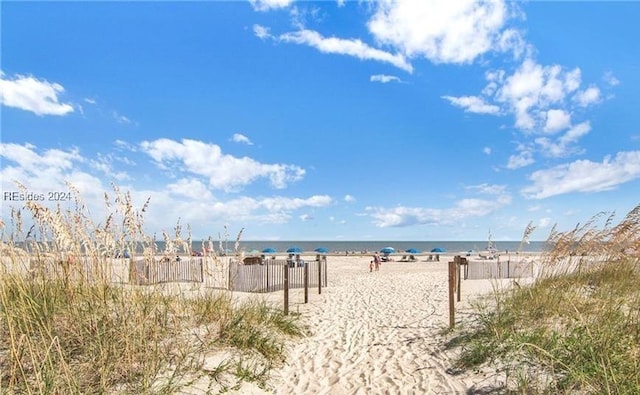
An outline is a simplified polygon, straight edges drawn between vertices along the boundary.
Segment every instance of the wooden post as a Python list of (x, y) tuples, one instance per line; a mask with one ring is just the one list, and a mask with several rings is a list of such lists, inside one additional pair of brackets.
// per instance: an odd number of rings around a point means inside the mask
[(322, 290), (322, 260), (319, 260), (318, 263), (318, 293), (321, 294)]
[(462, 258), (459, 256), (457, 256), (458, 259), (456, 271), (457, 285), (457, 301), (460, 302), (461, 300), (461, 270)]
[(269, 270), (270, 264), (268, 259), (265, 260), (266, 270), (266, 288), (267, 292), (270, 292), (270, 287), (269, 274)]
[(309, 273), (308, 266), (309, 268), (309, 263), (307, 260), (304, 264), (304, 304), (308, 303), (308, 286), (309, 280), (308, 282)]
[(455, 268), (456, 264), (455, 261), (450, 261), (448, 266), (449, 286), (449, 319), (450, 329), (453, 329), (455, 326), (455, 305), (454, 307), (455, 300), (454, 295), (455, 289), (454, 291), (455, 285)]
[(289, 310), (289, 267), (288, 262), (285, 262), (284, 267), (284, 314), (288, 316)]

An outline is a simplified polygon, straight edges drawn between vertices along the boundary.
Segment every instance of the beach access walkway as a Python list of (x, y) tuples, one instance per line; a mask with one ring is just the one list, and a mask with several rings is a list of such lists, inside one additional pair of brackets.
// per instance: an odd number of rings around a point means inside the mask
[(302, 322), (309, 325), (310, 335), (290, 343), (286, 365), (272, 372), (271, 389), (277, 394), (464, 394), (470, 389), (459, 377), (446, 373), (452, 364), (451, 352), (444, 349), (445, 337), (444, 331), (448, 326), (448, 311), (447, 258), (438, 263), (414, 262), (384, 262), (379, 271), (370, 273), (368, 269), (370, 257), (329, 257), (329, 285), (321, 295), (313, 294), (308, 304), (291, 304), (291, 312), (299, 311), (303, 317)]

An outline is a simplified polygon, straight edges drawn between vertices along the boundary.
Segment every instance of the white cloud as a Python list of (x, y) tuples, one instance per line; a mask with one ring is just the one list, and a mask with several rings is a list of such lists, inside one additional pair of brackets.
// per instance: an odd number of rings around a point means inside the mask
[(244, 135), (239, 133), (235, 133), (232, 137), (232, 141), (234, 142), (241, 143), (249, 145), (253, 145), (253, 143), (248, 137)]
[(285, 8), (292, 4), (294, 0), (249, 0), (254, 10), (261, 11), (268, 11), (274, 9)]
[(354, 202), (356, 201), (355, 197), (354, 197), (351, 195), (348, 194), (344, 196), (344, 201), (347, 202)]
[(411, 73), (413, 72), (413, 66), (407, 62), (404, 56), (400, 54), (393, 54), (370, 46), (358, 39), (345, 39), (333, 37), (324, 37), (316, 31), (303, 29), (295, 32), (286, 33), (279, 36), (279, 40), (292, 43), (307, 45), (315, 48), (321, 52), (326, 53), (348, 55), (364, 60), (373, 60), (389, 64)]
[(447, 100), (454, 105), (465, 109), (465, 112), (468, 112), (484, 114), (499, 114), (501, 109), (497, 106), (486, 103), (483, 99), (477, 96), (451, 97), (453, 96), (442, 96), (442, 98)]
[(620, 84), (620, 82), (614, 75), (611, 71), (606, 71), (603, 76), (603, 80), (610, 86), (616, 86)]
[[(140, 207), (148, 198), (152, 198), (145, 221), (145, 228), (153, 232), (171, 228), (180, 217), (183, 223), (194, 223), (200, 225), (199, 229), (194, 229), (194, 234), (206, 235), (211, 231), (211, 224), (235, 223), (244, 225), (249, 222), (264, 223), (286, 223), (296, 210), (329, 206), (334, 202), (329, 195), (314, 195), (304, 198), (273, 196), (256, 198), (243, 196), (225, 200), (219, 200), (212, 194), (213, 187), (197, 176), (186, 176), (167, 181), (161, 174), (155, 174), (154, 179), (154, 186), (147, 189), (141, 189), (135, 185), (118, 184), (119, 189), (124, 192), (129, 192), (136, 207)], [(126, 158), (115, 157), (110, 154), (99, 154), (94, 158), (83, 157), (77, 149), (50, 149), (40, 150), (31, 144), (0, 144), (0, 155), (2, 166), (0, 173), (1, 189), (6, 192), (18, 191), (14, 181), (18, 181), (25, 185), (30, 192), (45, 194), (49, 191), (68, 191), (67, 182), (78, 189), (86, 206), (90, 208), (92, 219), (103, 222), (105, 210), (104, 197), (105, 192), (111, 194), (112, 188), (96, 174), (104, 172), (113, 172), (112, 164), (116, 162), (128, 163)], [(6, 201), (2, 207), (3, 217), (14, 203)], [(118, 146), (128, 147), (128, 143), (120, 142)], [(22, 207), (22, 202), (17, 202), (18, 207)], [(188, 152), (202, 152), (192, 149)]]
[(219, 146), (185, 138), (180, 142), (168, 139), (158, 139), (153, 141), (145, 141), (140, 144), (140, 149), (154, 159), (159, 167), (166, 170), (173, 170), (181, 172), (188, 172), (195, 175), (206, 177), (211, 187), (228, 191), (248, 184), (259, 178), (268, 178), (273, 186), (277, 188), (285, 188), (288, 183), (297, 181), (303, 178), (305, 170), (295, 165), (277, 164), (264, 164), (247, 157), (238, 158), (230, 155), (223, 154)]
[(80, 153), (78, 149), (72, 148), (67, 150), (57, 149), (38, 150), (36, 146), (29, 144), (0, 143), (0, 154), (2, 166), (0, 173), (1, 186), (3, 191), (11, 191), (16, 190), (16, 181), (26, 186), (30, 192), (45, 194), (52, 191), (68, 191), (67, 182), (71, 183), (86, 198), (90, 199), (98, 196), (102, 199), (101, 194), (104, 190), (101, 180), (97, 177), (79, 169), (88, 162)]
[(386, 83), (394, 81), (397, 82), (401, 82), (400, 78), (396, 76), (380, 74), (375, 74), (377, 75), (371, 75), (370, 77), (370, 81), (373, 82), (377, 82)]
[(491, 155), (492, 151), (493, 150), (489, 147), (484, 147), (483, 149), (483, 153), (487, 155)]
[(38, 115), (65, 115), (74, 111), (72, 104), (59, 102), (58, 96), (64, 92), (63, 86), (57, 83), (51, 83), (45, 80), (40, 80), (31, 76), (16, 75), (13, 79), (6, 79), (4, 73), (0, 72), (0, 102), (6, 106), (32, 112)]
[(112, 114), (113, 118), (119, 123), (124, 124), (132, 124), (133, 122), (127, 117), (118, 113), (117, 111), (113, 111)]
[(114, 170), (113, 163), (117, 161), (123, 162), (127, 164), (133, 164), (126, 158), (122, 158), (116, 157), (109, 155), (98, 154), (96, 159), (90, 161), (92, 167), (98, 170), (103, 173), (108, 177), (113, 180), (122, 181), (131, 179), (130, 175), (124, 171), (118, 171)]
[(540, 218), (538, 221), (537, 227), (540, 228), (544, 228), (548, 227), (553, 223), (550, 217), (544, 217), (544, 218)]
[(511, 203), (511, 196), (506, 193), (496, 194), (494, 199), (464, 199), (457, 201), (453, 207), (446, 209), (439, 209), (415, 207), (404, 207), (402, 206), (390, 208), (378, 207), (367, 207), (366, 210), (373, 219), (374, 224), (379, 227), (402, 227), (415, 225), (436, 224), (453, 224), (472, 217), (482, 217), (490, 215), (499, 209)]
[(543, 154), (551, 157), (562, 157), (575, 152), (579, 152), (579, 150), (573, 147), (583, 136), (590, 132), (591, 128), (589, 121), (586, 121), (575, 126), (570, 129), (555, 142), (546, 137), (537, 138), (535, 141), (540, 147)]
[(377, 10), (368, 23), (369, 30), (380, 43), (394, 47), (409, 57), (423, 56), (435, 63), (470, 63), (481, 55), (493, 50), (501, 50), (517, 44), (513, 31), (501, 32), (509, 16), (507, 8), (503, 1), (490, 1), (464, 0), (454, 1), (442, 0), (438, 1), (384, 1), (377, 3)]
[(612, 159), (608, 156), (600, 163), (587, 160), (581, 160), (532, 173), (529, 178), (534, 183), (521, 191), (526, 198), (540, 199), (573, 192), (599, 192), (613, 189), (622, 184), (640, 177), (640, 151), (629, 151), (627, 152), (620, 152)]
[(592, 104), (599, 102), (601, 97), (599, 88), (594, 86), (590, 86), (590, 87), (583, 91), (578, 92), (573, 99), (582, 107), (586, 107)]
[(562, 104), (567, 95), (576, 90), (579, 85), (576, 80), (580, 76), (579, 68), (565, 73), (559, 65), (543, 66), (530, 59), (526, 59), (517, 70), (503, 81), (499, 81), (500, 87), (496, 93), (495, 98), (497, 102), (507, 105), (515, 115), (516, 119), (515, 124), (517, 128), (525, 130), (534, 130), (541, 120), (537, 118), (537, 114), (553, 105)]
[(196, 200), (210, 201), (213, 200), (213, 195), (205, 184), (200, 181), (201, 180), (190, 178), (183, 178), (174, 183), (171, 183), (166, 186), (167, 190), (172, 194)]
[(477, 191), (478, 193), (490, 195), (504, 195), (506, 192), (506, 186), (504, 185), (489, 184), (483, 183), (485, 184), (474, 185), (465, 187), (465, 189), (470, 190)]
[(523, 144), (519, 144), (517, 148), (517, 154), (512, 155), (510, 156), (507, 164), (507, 168), (512, 170), (528, 166), (536, 162), (535, 161), (532, 149), (528, 146)]
[(567, 112), (563, 110), (556, 109), (552, 109), (547, 111), (547, 116), (546, 123), (544, 127), (544, 131), (550, 133), (554, 133), (569, 127), (571, 123), (571, 115)]
[(254, 23), (253, 28), (254, 33), (258, 38), (263, 39), (272, 38), (272, 36), (270, 33), (270, 29), (267, 27), (262, 26)]
[(314, 219), (314, 217), (308, 214), (303, 214), (298, 217), (303, 221), (310, 221)]

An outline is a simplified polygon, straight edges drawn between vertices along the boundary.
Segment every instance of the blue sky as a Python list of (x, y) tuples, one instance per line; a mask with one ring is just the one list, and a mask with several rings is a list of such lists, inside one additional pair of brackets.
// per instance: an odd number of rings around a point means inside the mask
[(2, 40), (0, 69), (2, 216), (7, 224), (11, 207), (20, 208), (24, 202), (8, 200), (6, 193), (17, 191), (16, 180), (38, 195), (67, 189), (66, 181), (78, 189), (97, 222), (104, 222), (104, 192), (112, 192), (111, 183), (130, 193), (138, 209), (151, 198), (144, 225), (149, 233), (171, 232), (176, 223), (189, 224), (195, 239), (218, 235), (226, 227), (232, 235), (244, 227), (244, 240), (484, 240), (490, 230), (494, 240), (520, 240), (527, 223), (537, 227), (532, 239), (545, 240), (554, 224), (566, 231), (602, 211), (615, 213), (618, 220), (640, 202), (640, 51), (639, 2), (520, 2), (436, 1), (370, 2), (259, 0), (245, 2), (2, 2)]

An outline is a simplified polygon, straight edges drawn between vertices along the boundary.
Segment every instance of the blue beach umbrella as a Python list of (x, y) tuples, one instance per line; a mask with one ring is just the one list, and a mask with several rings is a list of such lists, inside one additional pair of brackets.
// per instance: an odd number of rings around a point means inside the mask
[(415, 254), (419, 253), (420, 251), (414, 248), (410, 248), (405, 251), (406, 253)]
[(395, 249), (391, 247), (385, 247), (380, 250), (380, 252), (387, 254), (394, 253), (395, 251)]
[(446, 249), (445, 249), (441, 247), (435, 247), (437, 248), (433, 248), (430, 252), (435, 253), (441, 253), (446, 252)]
[(323, 247), (319, 247), (314, 250), (314, 251), (320, 253), (327, 253), (330, 251), (327, 248)]
[(273, 253), (277, 252), (275, 248), (269, 247), (264, 249), (261, 251), (264, 253)]
[(291, 247), (285, 251), (288, 253), (299, 253), (303, 251), (298, 247)]

